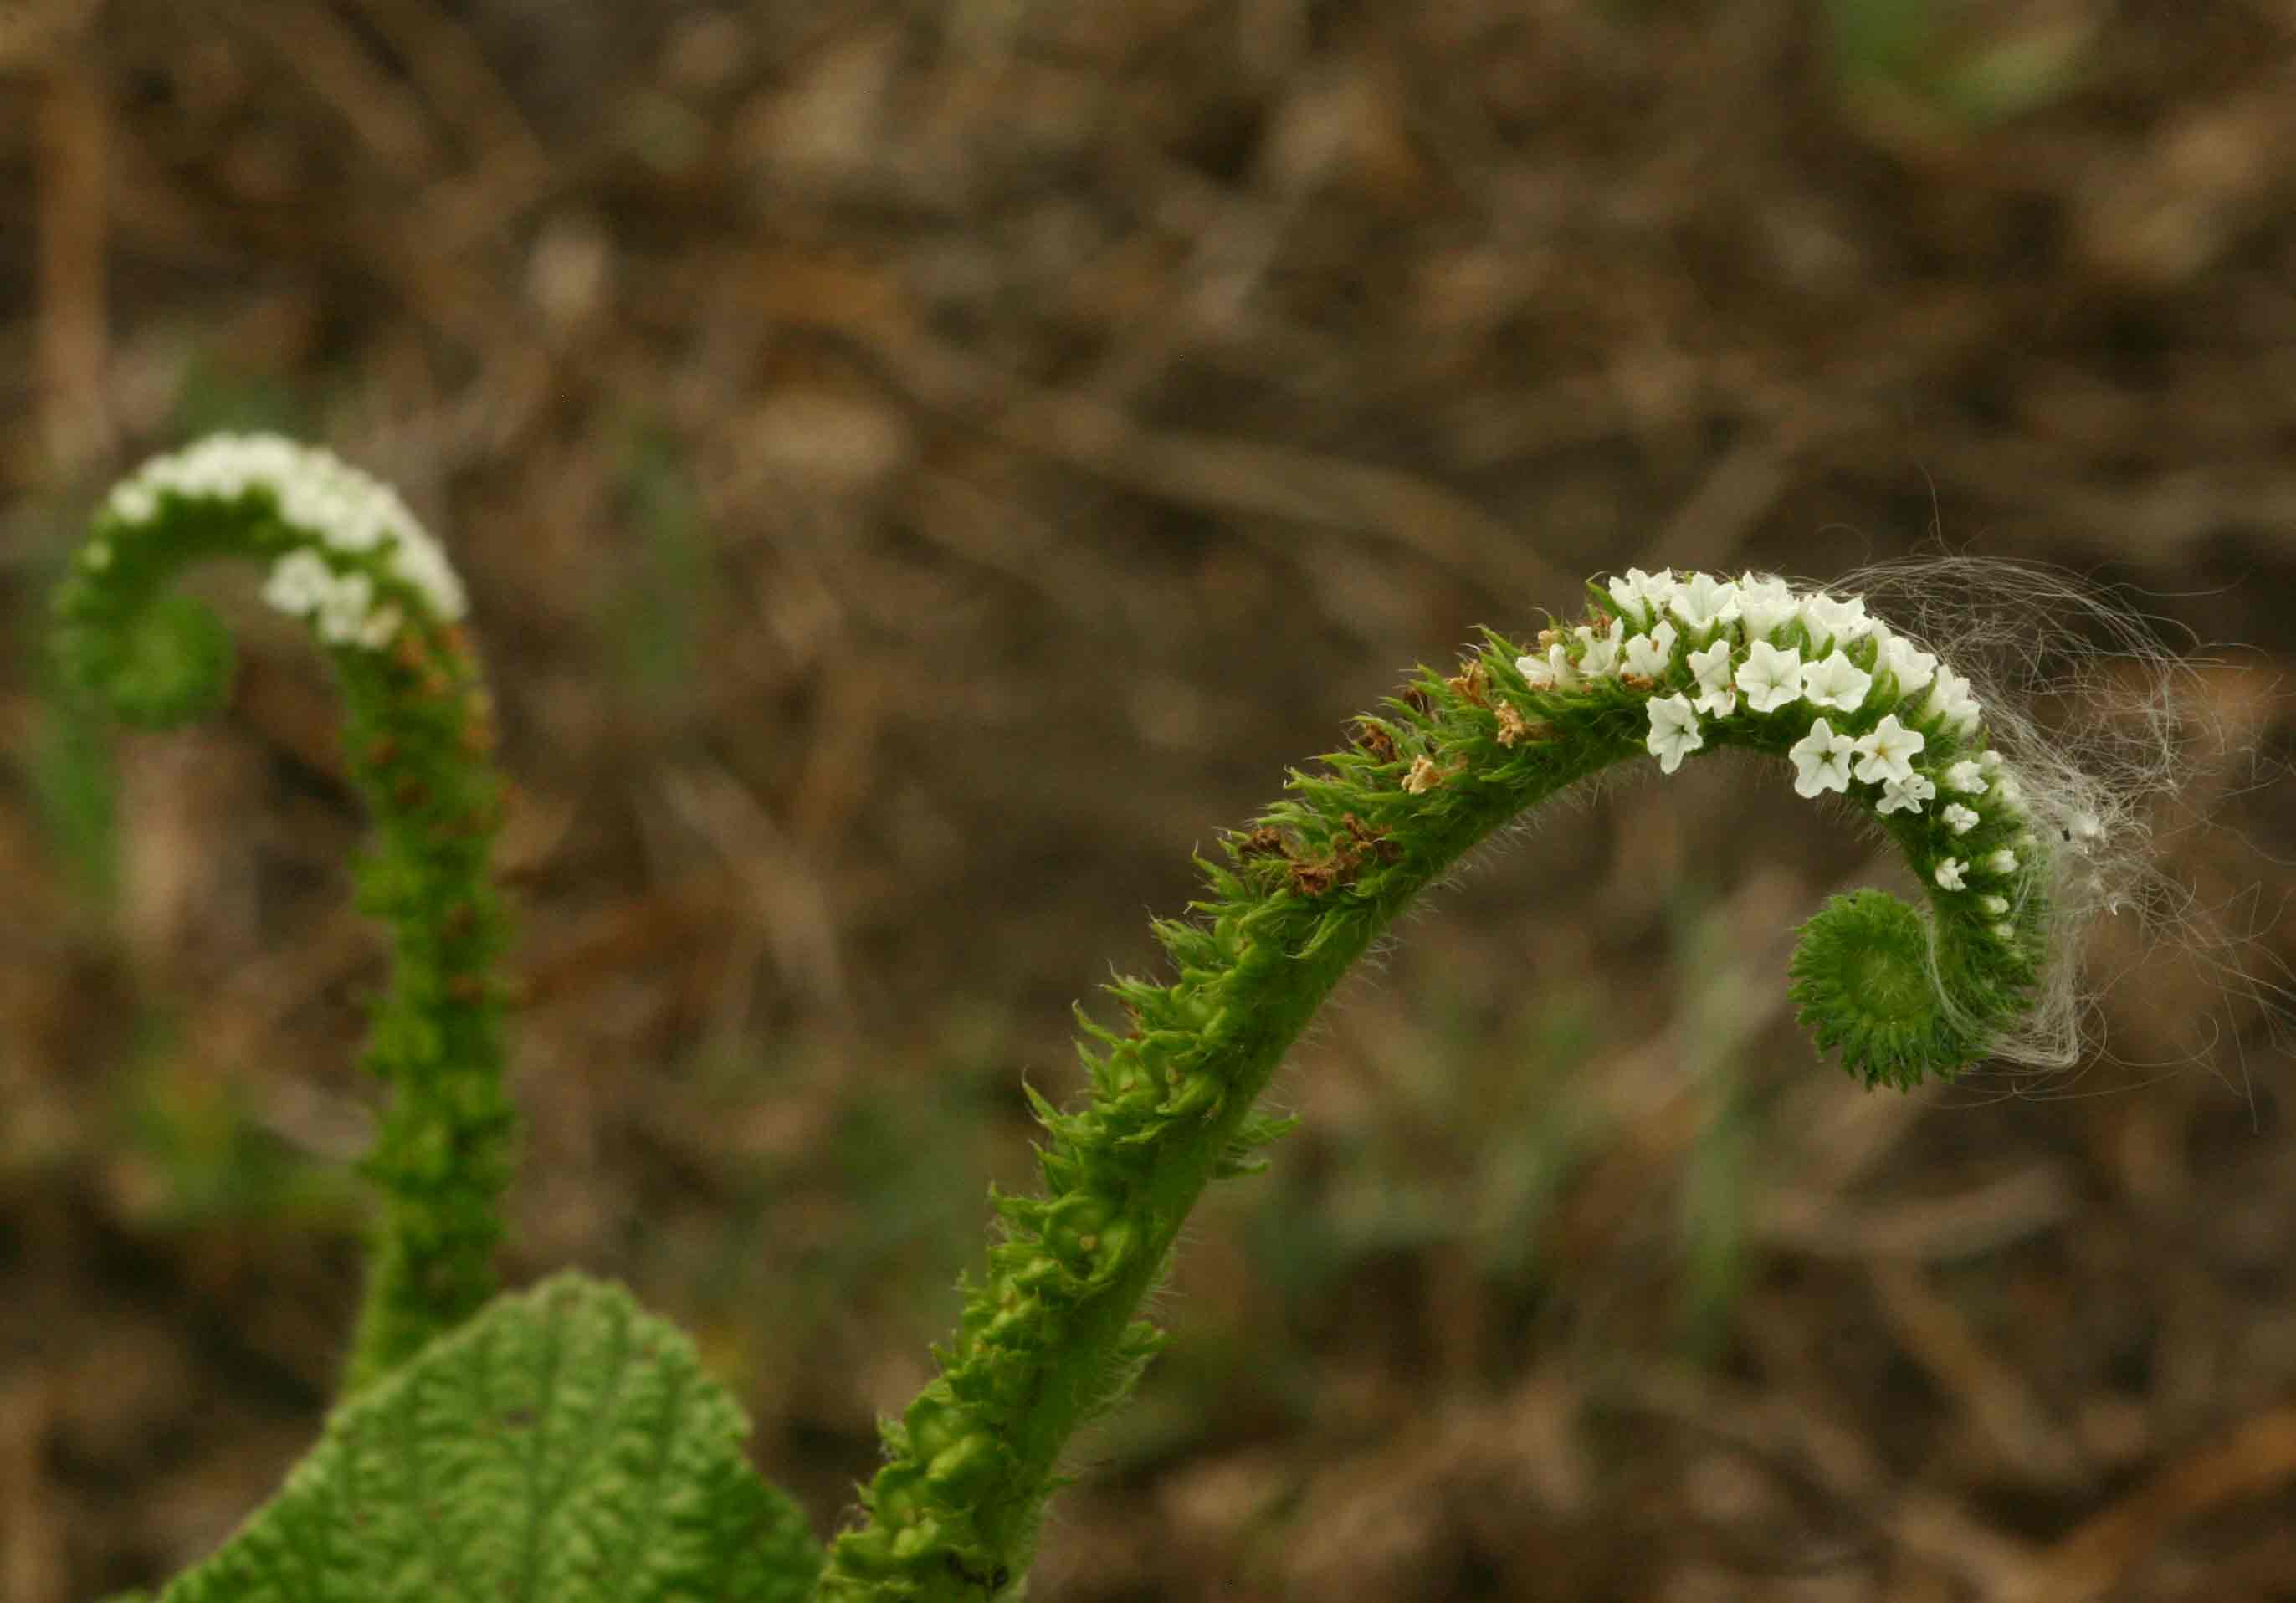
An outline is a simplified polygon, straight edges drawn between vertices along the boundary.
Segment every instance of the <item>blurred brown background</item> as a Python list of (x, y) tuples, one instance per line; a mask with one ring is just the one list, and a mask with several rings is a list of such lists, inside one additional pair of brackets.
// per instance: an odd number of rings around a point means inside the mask
[[(979, 1247), (985, 1183), (1028, 1176), (1022, 1080), (1070, 1092), (1068, 1003), (1154, 956), (1144, 917), (1185, 903), (1191, 850), (1244, 817), (1415, 660), (1444, 663), (1478, 622), (1526, 634), (1599, 568), (1761, 565), (1815, 577), (1939, 542), (2145, 587), (2149, 609), (2215, 643), (2207, 709), (2260, 753), (2197, 797), (2226, 827), (2170, 840), (2205, 937), (2269, 976), (2292, 946), (2289, 664), (2296, 650), (2296, 9), (2278, 1), (1608, 0), (988, 0), (625, 4), (581, 0), (12, 0), (0, 17), (0, 1599), (51, 1603), (158, 1578), (218, 1542), (314, 1435), (356, 1293), (360, 1006), (383, 972), (342, 866), (362, 834), (317, 655), (234, 573), (207, 580), (243, 642), (229, 715), (191, 732), (115, 740), (53, 706), (36, 658), (43, 593), (111, 477), (211, 427), (281, 427), (401, 484), (469, 577), (516, 790), (505, 860), (522, 912), (515, 1089), (529, 1117), (509, 1273), (582, 1264), (686, 1323), (756, 1416), (758, 1461), (833, 1528)], [(2103, 1058), (2062, 1075), (1991, 1074), (1908, 1099), (1864, 1095), (1815, 1057), (1784, 1003), (1789, 930), (1830, 888), (1901, 876), (1770, 775), (1703, 765), (1559, 810), (1406, 928), (1278, 1082), (1307, 1128), (1201, 1211), (1161, 1315), (1177, 1334), (1135, 1407), (1089, 1441), (1030, 1595), (1053, 1600), (2296, 1599), (2296, 1207), (2284, 1046), (2265, 1006), (2203, 968), (2107, 942)]]

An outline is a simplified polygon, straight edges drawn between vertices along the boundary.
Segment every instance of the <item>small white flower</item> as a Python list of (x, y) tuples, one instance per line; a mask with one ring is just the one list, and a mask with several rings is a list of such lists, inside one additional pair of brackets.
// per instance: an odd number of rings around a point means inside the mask
[(1980, 822), (1980, 814), (1965, 806), (1957, 802), (1948, 805), (1941, 815), (1953, 833), (1957, 836), (1966, 833)]
[(1944, 781), (1948, 789), (1963, 794), (1981, 795), (1989, 788), (1980, 774), (1980, 765), (1977, 762), (1964, 759), (1955, 763), (1947, 769)]
[(2006, 897), (1989, 894), (1980, 897), (1980, 904), (1987, 913), (1997, 918), (2007, 913), (2011, 904)]
[(1989, 775), (1997, 770), (2004, 760), (2000, 752), (1997, 749), (1988, 748), (1980, 753), (1978, 760), (1983, 771)]
[(1625, 644), (1625, 664), (1628, 672), (1653, 680), (1662, 678), (1671, 667), (1671, 652), (1677, 639), (1677, 632), (1671, 623), (1661, 620), (1651, 634), (1633, 636)]
[(1937, 885), (1947, 890), (1959, 890), (1964, 887), (1964, 873), (1967, 865), (1958, 858), (1947, 858), (1935, 868), (1933, 878)]
[(1937, 717), (1965, 732), (1973, 730), (1981, 719), (1982, 710), (1972, 693), (1969, 682), (1950, 668), (1940, 666), (1937, 670), (1935, 682), (1923, 707), (1923, 716)]
[(1876, 810), (1884, 814), (1898, 811), (1919, 813), (1936, 792), (1934, 783), (1924, 774), (1911, 773), (1902, 779), (1893, 779), (1885, 782), (1882, 795)]
[(1662, 568), (1654, 576), (1636, 568), (1630, 568), (1623, 577), (1613, 577), (1605, 583), (1621, 614), (1631, 617), (1639, 624), (1648, 623), (1654, 607), (1662, 609), (1672, 591), (1674, 581), (1670, 568)]
[(422, 594), (439, 617), (450, 621), (461, 618), (468, 609), (465, 592), (442, 547), (425, 532), (417, 528), (403, 529), (390, 556), (394, 574)]
[(385, 603), (370, 612), (358, 632), (357, 640), (359, 644), (370, 650), (379, 650), (388, 645), (395, 637), (403, 621), (402, 612), (396, 604)]
[(2013, 925), (2005, 921), (1998, 921), (1989, 926), (1990, 932), (1996, 938), (2006, 943), (2012, 942), (2016, 935)]
[(1820, 717), (1814, 722), (1808, 734), (1787, 752), (1797, 771), (1794, 789), (1800, 797), (1814, 797), (1825, 791), (1846, 793), (1850, 776), (1850, 760), (1856, 749), (1856, 740), (1846, 734), (1835, 734), (1826, 719)]
[[(1894, 714), (1886, 715), (1874, 731), (1856, 741), (1859, 756), (1855, 776), (1864, 782), (1905, 781), (1912, 775), (1911, 760), (1923, 749), (1927, 741), (1922, 732), (1903, 727)], [(1934, 786), (1925, 780), (1930, 794), (1934, 796)]]
[(1536, 656), (1527, 654), (1517, 657), (1514, 667), (1529, 686), (1535, 690), (1554, 688), (1555, 675), (1546, 659)]
[(308, 616), (332, 593), (335, 576), (324, 559), (308, 547), (297, 547), (282, 555), (275, 563), (262, 593), (265, 602), (277, 609), (298, 617)]
[(1748, 659), (1735, 669), (1734, 684), (1747, 693), (1750, 709), (1759, 713), (1769, 713), (1792, 703), (1801, 693), (1800, 648), (1792, 646), (1782, 650), (1761, 640), (1751, 643)]
[(1612, 617), (1603, 633), (1598, 635), (1592, 628), (1582, 625), (1575, 632), (1585, 646), (1578, 666), (1578, 672), (1589, 678), (1609, 676), (1615, 674), (1624, 637), (1624, 620)]
[(1771, 576), (1758, 576), (1750, 572), (1742, 576), (1737, 585), (1741, 620), (1748, 641), (1764, 640), (1799, 616), (1800, 601), (1783, 579)]
[(123, 482), (113, 490), (107, 500), (107, 510), (114, 516), (132, 525), (150, 521), (158, 510), (158, 496), (152, 487), (137, 478)]
[(1807, 664), (1801, 667), (1801, 695), (1814, 705), (1854, 713), (1862, 704), (1871, 686), (1872, 676), (1860, 668), (1843, 652), (1837, 649), (1823, 661)]
[(2021, 804), (2022, 798), (2021, 788), (2013, 773), (2002, 772), (1997, 773), (1992, 781), (1997, 799), (2005, 806), (2014, 807)]
[(1798, 617), (1810, 635), (1813, 650), (1821, 650), (1830, 643), (1839, 646), (1856, 642), (1878, 626), (1877, 622), (1867, 616), (1862, 596), (1841, 600), (1822, 591), (1802, 596)]
[(337, 577), (318, 606), (317, 628), (322, 640), (332, 644), (347, 644), (357, 639), (366, 619), (373, 595), (372, 580), (364, 572), (353, 572)]
[(1669, 609), (1693, 633), (1704, 633), (1733, 621), (1741, 614), (1735, 584), (1717, 580), (1710, 573), (1695, 573), (1676, 589)]
[(1921, 650), (1910, 641), (1890, 634), (1882, 642), (1877, 663), (1877, 667), (1893, 675), (1901, 699), (1919, 691), (1931, 682), (1939, 661), (1936, 656)]
[(1705, 742), (1694, 711), (1686, 696), (1677, 693), (1663, 698), (1653, 698), (1648, 702), (1650, 730), (1646, 741), (1647, 750), (1659, 760), (1661, 772), (1669, 774), (1677, 769), (1685, 754), (1700, 750)]
[(2014, 872), (2018, 866), (2018, 859), (2015, 853), (2008, 848), (2002, 848), (1993, 853), (1987, 861), (1987, 867), (1994, 873), (2005, 875)]
[(1702, 650), (1691, 651), (1686, 658), (1696, 678), (1701, 693), (1693, 703), (1702, 715), (1727, 716), (1735, 710), (1737, 695), (1731, 680), (1731, 643), (1726, 637), (1717, 640)]

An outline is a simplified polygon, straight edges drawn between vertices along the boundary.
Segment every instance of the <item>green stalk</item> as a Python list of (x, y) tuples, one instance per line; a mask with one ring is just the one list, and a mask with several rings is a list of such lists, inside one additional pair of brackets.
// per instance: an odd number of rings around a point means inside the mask
[[(1425, 669), (1317, 773), (1293, 773), (1288, 798), (1226, 843), (1226, 864), (1200, 862), (1209, 890), (1189, 920), (1155, 926), (1178, 975), (1169, 985), (1128, 978), (1111, 986), (1133, 1025), (1122, 1036), (1082, 1018), (1090, 1100), (1069, 1114), (1030, 1094), (1049, 1138), (1039, 1149), (1043, 1195), (991, 1198), (1004, 1225), (983, 1281), (970, 1280), (956, 1336), (935, 1353), (942, 1372), (884, 1433), (887, 1460), (861, 1495), (866, 1521), (837, 1538), (816, 1596), (824, 1603), (942, 1602), (1019, 1596), (1064, 1448), (1078, 1427), (1119, 1401), (1158, 1343), (1156, 1331), (1133, 1316), (1163, 1274), (1184, 1220), (1210, 1180), (1258, 1168), (1250, 1154), (1291, 1126), (1251, 1112), (1283, 1056), (1333, 987), (1401, 910), (1480, 843), (1559, 791), (1644, 748), (1652, 683), (1611, 677), (1534, 690), (1513, 666), (1522, 648), (1489, 633), (1459, 675), (1446, 679)], [(1931, 893), (1932, 919), (1875, 892), (1838, 900), (1806, 926), (1794, 991), (1805, 1020), (1866, 1081), (1909, 1086), (1980, 1057), (1987, 1029), (2017, 1013), (2037, 973), (2042, 897), (2021, 894), (2013, 937), (2005, 940), (1965, 897)], [(1967, 838), (1925, 820), (1880, 819), (1924, 879), (1945, 856), (2027, 836), (2022, 817), (2003, 806)], [(1720, 716), (1707, 723), (1708, 750), (1732, 745), (1782, 756), (1811, 728), (1808, 710)], [(1927, 724), (1936, 758), (1974, 754), (1982, 741), (1933, 718)], [(1862, 724), (1898, 705), (1891, 679), (1878, 675)], [(2036, 850), (2021, 891), (2041, 882)]]
[[(390, 987), (374, 1003), (365, 1064), (393, 1090), (365, 1172), (381, 1191), (346, 1386), (356, 1392), (472, 1314), (495, 1292), (500, 1195), (510, 1176), (513, 1116), (504, 1093), (499, 965), (506, 928), (487, 861), (502, 808), (491, 762), (488, 703), (466, 636), (387, 563), (388, 544), (362, 552), (327, 552), (338, 575), (365, 574), (376, 597), (403, 617), (386, 644), (325, 646), (348, 710), (344, 740), (350, 775), (375, 820), (375, 845), (357, 867), (360, 906), (390, 928), (394, 954)], [(213, 557), (242, 557), (268, 565), (291, 551), (328, 551), (324, 530), (285, 521), (276, 489), (259, 483), (223, 493), (210, 488), (158, 494), (133, 519), (109, 506), (54, 601), (59, 656), (69, 683), (140, 724), (171, 724), (220, 705), (228, 690), (232, 652), (222, 626), (205, 607), (167, 588), (185, 566)]]

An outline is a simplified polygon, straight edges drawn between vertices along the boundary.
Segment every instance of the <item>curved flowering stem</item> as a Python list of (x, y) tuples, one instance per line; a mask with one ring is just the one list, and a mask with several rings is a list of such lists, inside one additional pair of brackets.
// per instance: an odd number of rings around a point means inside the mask
[(139, 723), (176, 723), (219, 703), (229, 684), (230, 642), (211, 611), (167, 587), (185, 566), (207, 557), (248, 557), (268, 568), (266, 600), (308, 623), (327, 653), (348, 706), (344, 744), (351, 775), (376, 820), (376, 842), (357, 868), (360, 907), (390, 927), (396, 953), (390, 987), (375, 1005), (365, 1063), (394, 1089), (366, 1172), (382, 1192), (348, 1377), (355, 1390), (472, 1313), (493, 1293), (498, 1197), (509, 1176), (512, 1116), (502, 1086), (503, 1044), (496, 964), (504, 943), (504, 920), (487, 867), (501, 799), (488, 757), (492, 721), (477, 661), (460, 626), (464, 596), (442, 552), (393, 492), (328, 454), (275, 438), (218, 436), (149, 463), (111, 493), (55, 601), (58, 650), (68, 680)]
[(886, 1462), (862, 1494), (866, 1523), (838, 1538), (816, 1596), (824, 1600), (978, 1599), (1016, 1594), (1070, 1435), (1123, 1394), (1160, 1339), (1133, 1315), (1160, 1275), (1185, 1218), (1210, 1180), (1260, 1167), (1252, 1154), (1290, 1126), (1251, 1111), (1283, 1055), (1329, 992), (1398, 912), (1479, 842), (1557, 792), (1620, 760), (1649, 755), (1669, 774), (1686, 758), (1734, 747), (1788, 758), (1803, 797), (1833, 794), (1865, 812), (1900, 847), (1927, 895), (1926, 914), (1874, 890), (1836, 899), (1805, 926), (1792, 971), (1802, 1020), (1865, 1083), (1909, 1087), (1976, 1062), (2023, 1011), (2044, 957), (2049, 861), (2012, 765), (1994, 752), (1967, 681), (1848, 601), (1751, 575), (1736, 581), (1632, 572), (1597, 589), (1584, 623), (1544, 633), (1535, 651), (1490, 633), (1452, 677), (1421, 669), (1403, 696), (1359, 721), (1357, 745), (1290, 779), (1288, 797), (1226, 842), (1190, 919), (1154, 926), (1178, 974), (1169, 984), (1128, 978), (1110, 987), (1131, 1021), (1120, 1035), (1079, 1016), (1090, 1100), (1070, 1112), (1036, 1098), (1044, 1194), (992, 1198), (1004, 1226), (933, 1379), (901, 1418), (884, 1424)]

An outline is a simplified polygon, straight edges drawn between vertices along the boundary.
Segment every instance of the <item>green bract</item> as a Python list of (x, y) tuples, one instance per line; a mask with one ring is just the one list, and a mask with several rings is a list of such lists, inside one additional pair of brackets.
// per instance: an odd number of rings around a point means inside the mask
[(360, 904), (393, 928), (398, 961), (367, 1057), (396, 1092), (370, 1169), (384, 1197), (345, 1407), (277, 1504), (168, 1595), (182, 1603), (317, 1598), (978, 1599), (1019, 1594), (1066, 1444), (1081, 1423), (1122, 1398), (1159, 1339), (1136, 1315), (1207, 1182), (1262, 1166), (1256, 1153), (1291, 1126), (1252, 1111), (1283, 1055), (1332, 988), (1405, 906), (1493, 832), (1612, 763), (1650, 756), (1669, 774), (1686, 759), (1734, 748), (1784, 759), (1799, 793), (1858, 808), (1899, 847), (1928, 902), (1920, 911), (1874, 890), (1834, 899), (1803, 928), (1792, 988), (1807, 1027), (1864, 1082), (1908, 1088), (1979, 1060), (2028, 1009), (2047, 950), (2056, 829), (2039, 827), (1966, 679), (1846, 600), (1766, 577), (1629, 574), (1591, 590), (1588, 616), (1525, 647), (1488, 631), (1454, 675), (1423, 669), (1247, 830), (1228, 834), (1188, 918), (1155, 924), (1175, 977), (1116, 983), (1122, 1031), (1079, 1017), (1089, 1095), (1066, 1111), (1039, 1098), (1041, 1195), (991, 1198), (1002, 1228), (924, 1393), (884, 1427), (885, 1463), (861, 1495), (866, 1518), (817, 1558), (786, 1506), (739, 1464), (734, 1406), (699, 1378), (686, 1344), (603, 1289), (566, 1280), (486, 1311), (509, 1145), (496, 969), (504, 935), (485, 861), (498, 811), (486, 711), (455, 575), (395, 495), (353, 469), (281, 439), (221, 438), (150, 465), (114, 493), (57, 604), (62, 658), (75, 683), (141, 717), (177, 717), (218, 700), (229, 664), (219, 626), (161, 590), (188, 560), (237, 553), (267, 565), (266, 601), (312, 625), (346, 692), (351, 769), (377, 818), (378, 844), (359, 871)]

